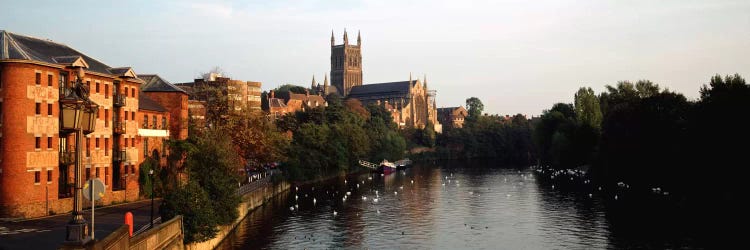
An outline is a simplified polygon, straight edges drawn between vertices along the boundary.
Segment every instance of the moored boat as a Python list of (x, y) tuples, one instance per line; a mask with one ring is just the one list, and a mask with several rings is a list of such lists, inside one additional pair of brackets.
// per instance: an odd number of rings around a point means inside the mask
[(389, 174), (397, 170), (396, 164), (393, 163), (386, 160), (384, 160), (380, 163), (379, 167), (379, 171), (384, 174)]
[(409, 167), (412, 165), (412, 161), (410, 159), (406, 158), (405, 159), (399, 160), (395, 162), (396, 168), (400, 170), (400, 169), (404, 169)]

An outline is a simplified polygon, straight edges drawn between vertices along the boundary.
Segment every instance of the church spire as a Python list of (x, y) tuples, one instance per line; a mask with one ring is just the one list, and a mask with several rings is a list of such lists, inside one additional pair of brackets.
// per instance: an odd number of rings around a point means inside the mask
[(409, 80), (410, 85), (412, 82), (412, 74), (410, 71)]
[(311, 91), (312, 89), (313, 91), (317, 88), (316, 84), (317, 86), (315, 79), (314, 74), (312, 77), (311, 87)]
[(323, 93), (325, 95), (327, 94), (328, 90), (328, 86), (329, 84), (328, 79), (328, 75), (326, 74), (324, 74), (325, 78), (324, 77)]
[(348, 37), (346, 29), (344, 31), (344, 35), (343, 37), (345, 46), (346, 45), (348, 45)]
[(423, 83), (424, 81), (423, 85), (424, 89), (427, 89), (427, 81), (426, 74), (424, 74)]
[(360, 31), (358, 31), (357, 42), (357, 46), (361, 46), (361, 36)]
[(332, 29), (331, 38), (331, 46), (334, 46), (335, 44), (334, 32)]

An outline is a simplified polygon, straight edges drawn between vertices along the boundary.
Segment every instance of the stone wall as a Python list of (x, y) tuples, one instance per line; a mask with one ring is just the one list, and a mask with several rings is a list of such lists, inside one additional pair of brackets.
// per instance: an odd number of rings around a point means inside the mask
[(219, 228), (219, 232), (215, 238), (204, 242), (196, 243), (185, 245), (185, 250), (209, 250), (213, 249), (221, 243), (246, 216), (256, 208), (259, 207), (265, 203), (265, 201), (285, 191), (289, 190), (290, 184), (284, 181), (284, 182), (274, 185), (270, 184), (260, 188), (247, 194), (242, 197), (242, 202), (238, 208), (239, 215), (236, 221), (231, 226), (222, 226)]

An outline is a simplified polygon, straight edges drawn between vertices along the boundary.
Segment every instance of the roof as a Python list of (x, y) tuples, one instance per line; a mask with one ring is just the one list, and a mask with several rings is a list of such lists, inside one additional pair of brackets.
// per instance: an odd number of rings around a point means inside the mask
[(363, 97), (377, 95), (409, 95), (410, 81), (400, 81), (398, 82), (379, 83), (362, 85), (352, 87), (348, 97)]
[(467, 110), (461, 106), (457, 106), (459, 107), (451, 107), (437, 108), (437, 112), (438, 116), (443, 117), (449, 117), (452, 115), (459, 115), (464, 114), (462, 115), (467, 115)]
[(274, 108), (283, 108), (287, 106), (281, 98), (269, 98), (269, 107)]
[(145, 95), (139, 95), (139, 110), (147, 110), (161, 112), (167, 112), (167, 110), (157, 102), (149, 98)]
[(141, 91), (148, 92), (179, 92), (187, 94), (187, 92), (183, 89), (165, 80), (156, 74), (141, 74), (137, 77), (145, 81), (145, 83), (141, 85)]
[(322, 96), (316, 95), (297, 94), (293, 93), (290, 92), (290, 99), (300, 100), (304, 102), (310, 101), (311, 102), (316, 102), (322, 104), (324, 104), (326, 102), (324, 98)]
[(9, 32), (4, 30), (0, 30), (0, 60), (13, 59), (30, 60), (54, 64), (85, 66), (88, 71), (112, 75), (118, 75), (119, 69), (115, 69), (66, 45), (48, 40), (21, 35)]

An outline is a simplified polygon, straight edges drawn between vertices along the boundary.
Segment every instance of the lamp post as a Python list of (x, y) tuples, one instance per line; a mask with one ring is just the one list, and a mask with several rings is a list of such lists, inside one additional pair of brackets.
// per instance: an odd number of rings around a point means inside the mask
[(94, 132), (96, 117), (96, 112), (99, 106), (88, 99), (88, 90), (82, 85), (83, 68), (78, 68), (78, 73), (76, 82), (71, 88), (61, 87), (66, 97), (60, 99), (60, 131), (67, 133), (75, 133), (75, 156), (74, 183), (75, 189), (72, 216), (66, 227), (66, 236), (65, 245), (79, 246), (84, 245), (91, 240), (88, 234), (88, 224), (82, 213), (82, 166), (81, 162), (82, 134)]
[(154, 170), (152, 169), (149, 170), (149, 175), (151, 179), (151, 210), (150, 227), (153, 228), (153, 224), (154, 218), (153, 219), (154, 213), (154, 190), (154, 178), (153, 176)]

